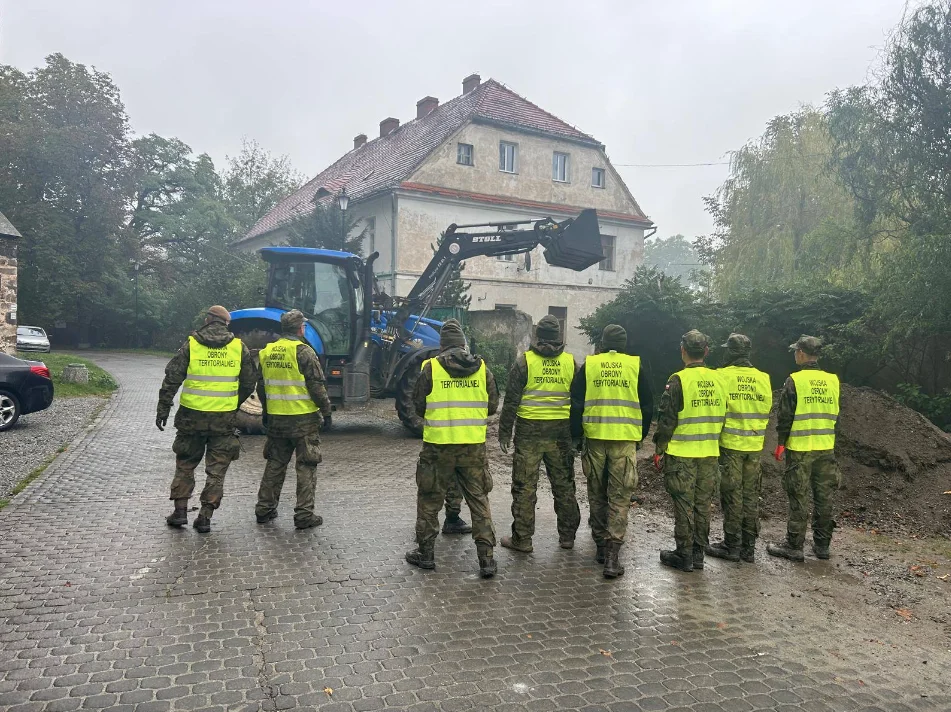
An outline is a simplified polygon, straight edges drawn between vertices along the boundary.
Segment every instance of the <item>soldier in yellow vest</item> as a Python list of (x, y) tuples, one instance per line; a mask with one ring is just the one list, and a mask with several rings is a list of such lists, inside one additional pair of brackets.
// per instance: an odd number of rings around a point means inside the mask
[(172, 448), (176, 456), (176, 470), (170, 491), (175, 511), (165, 519), (170, 526), (181, 527), (187, 524), (187, 506), (195, 485), (194, 471), (204, 457), (207, 477), (201, 496), (201, 509), (193, 525), (200, 534), (210, 532), (212, 514), (221, 503), (225, 475), (231, 462), (238, 458), (240, 447), (235, 428), (236, 413), (240, 404), (254, 391), (256, 373), (248, 348), (228, 330), (231, 315), (224, 307), (217, 305), (207, 309), (204, 326), (192, 333), (166, 367), (166, 374), (160, 390), (156, 421), (159, 430), (165, 429), (176, 392), (183, 387), (174, 423), (177, 433)]
[(759, 529), (758, 506), (762, 481), (761, 458), (772, 400), (772, 392), (769, 375), (754, 368), (750, 360), (751, 340), (743, 334), (732, 333), (723, 345), (728, 351), (727, 362), (716, 371), (721, 377), (727, 399), (726, 421), (720, 435), (720, 493), (724, 524), (724, 539), (705, 548), (708, 555), (734, 562), (741, 560), (754, 563), (755, 544)]
[(626, 534), (631, 497), (637, 485), (636, 449), (649, 429), (653, 413), (652, 395), (639, 357), (626, 354), (627, 334), (624, 328), (614, 323), (604, 327), (597, 354), (588, 357), (572, 381), (570, 424), (573, 439), (581, 446), (583, 434), (582, 467), (587, 480), (589, 505), (589, 523), (596, 546), (596, 561), (604, 565), (603, 574), (607, 579), (623, 576), (625, 570), (619, 560), (619, 553)]
[(423, 444), (416, 470), (417, 489), (416, 550), (406, 553), (407, 563), (425, 569), (435, 569), (434, 544), (439, 531), (438, 517), (452, 479), (458, 482), (472, 515), (472, 535), (476, 544), (481, 577), (492, 577), (498, 568), (492, 552), (496, 542), (488, 498), (493, 484), (487, 461), (485, 446), (488, 416), (497, 411), (499, 396), (494, 377), (482, 358), (469, 353), (461, 326), (453, 318), (443, 325), (440, 336), (440, 352), (423, 364), (414, 392), (414, 402), (417, 414), (424, 419)]
[(681, 356), (685, 368), (670, 377), (661, 401), (657, 428), (654, 435), (655, 451), (654, 466), (663, 469), (666, 489), (674, 501), (676, 550), (661, 550), (660, 563), (688, 572), (703, 568), (705, 551), (709, 536), (709, 510), (718, 475), (719, 440), (726, 413), (726, 397), (719, 374), (705, 366), (704, 361), (709, 352), (707, 336), (696, 330), (691, 330), (682, 337)]
[(552, 316), (545, 316), (538, 322), (530, 349), (518, 357), (510, 372), (499, 424), (499, 445), (506, 454), (511, 444), (513, 425), (515, 432), (515, 446), (512, 477), (512, 536), (502, 536), (500, 542), (503, 547), (522, 552), (532, 552), (540, 464), (544, 462), (553, 495), (560, 546), (564, 549), (572, 549), (580, 519), (574, 475), (574, 459), (569, 421), (570, 407), (570, 386), (576, 370), (574, 358), (565, 351), (559, 320)]
[(805, 561), (803, 551), (808, 517), (810, 489), (813, 497), (812, 529), (813, 533), (813, 551), (818, 559), (829, 559), (831, 538), (835, 524), (832, 516), (834, 498), (841, 481), (841, 474), (835, 459), (834, 449), (840, 402), (840, 386), (838, 377), (820, 369), (817, 362), (822, 340), (812, 336), (803, 335), (790, 347), (801, 370), (792, 374), (786, 381), (780, 396), (777, 423), (778, 445), (774, 454), (776, 461), (786, 459), (783, 481), (789, 502), (786, 542), (768, 544), (767, 552), (771, 555), (799, 562)]
[(315, 514), (316, 466), (322, 461), (319, 433), (324, 417), (331, 415), (331, 404), (326, 388), (326, 382), (318, 357), (312, 348), (301, 340), (305, 329), (304, 314), (298, 310), (291, 310), (281, 315), (282, 334), (280, 339), (264, 347), (259, 354), (261, 369), (257, 389), (265, 414), (268, 429), (264, 452), (267, 462), (260, 486), (255, 511), (257, 522), (263, 524), (276, 518), (279, 499), (291, 456), (295, 454), (296, 487), (295, 528), (304, 529), (322, 525), (322, 516)]

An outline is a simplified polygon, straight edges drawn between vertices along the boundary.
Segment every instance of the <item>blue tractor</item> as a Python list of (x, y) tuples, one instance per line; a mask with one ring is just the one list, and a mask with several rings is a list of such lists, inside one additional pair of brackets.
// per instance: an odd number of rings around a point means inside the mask
[(242, 338), (254, 354), (279, 337), (281, 313), (298, 308), (306, 316), (305, 338), (319, 356), (327, 378), (329, 394), (335, 410), (366, 404), (370, 398), (394, 397), (400, 422), (419, 436), (423, 426), (413, 407), (412, 394), (423, 361), (438, 352), (440, 321), (426, 318), (457, 264), (469, 258), (524, 253), (543, 245), (545, 260), (553, 265), (580, 271), (598, 263), (603, 257), (596, 211), (589, 209), (572, 219), (557, 222), (549, 218), (502, 223), (470, 225), (451, 225), (426, 269), (406, 298), (390, 297), (379, 288), (372, 269), (378, 252), (365, 259), (347, 252), (299, 247), (266, 247), (259, 252), (269, 267), (264, 307), (232, 311), (231, 330)]

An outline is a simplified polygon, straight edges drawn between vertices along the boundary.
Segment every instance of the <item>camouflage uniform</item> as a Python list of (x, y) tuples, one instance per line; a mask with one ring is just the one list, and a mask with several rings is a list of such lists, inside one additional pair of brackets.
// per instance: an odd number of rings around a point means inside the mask
[[(814, 508), (812, 518), (813, 539), (816, 546), (829, 548), (835, 523), (833, 516), (834, 498), (841, 482), (841, 475), (833, 450), (827, 450), (803, 452), (786, 450), (783, 482), (789, 501), (787, 532), (787, 544), (793, 548), (803, 549), (809, 514), (809, 494), (811, 489)], [(797, 398), (795, 383), (788, 377), (781, 392), (778, 409), (777, 430), (779, 445), (785, 445), (789, 437), (796, 410)], [(814, 359), (801, 365), (801, 370), (820, 370)]]
[[(585, 439), (582, 455), (582, 468), (586, 478), (589, 503), (589, 524), (594, 541), (599, 550), (609, 542), (621, 543), (625, 540), (632, 495), (637, 486), (636, 452), (640, 442)], [(583, 414), (587, 388), (586, 367), (583, 363), (574, 378), (571, 387), (570, 431), (574, 442), (580, 443), (583, 436)], [(637, 394), (642, 416), (642, 438), (648, 435), (653, 417), (653, 397), (643, 364), (638, 377)], [(617, 343), (606, 342), (602, 336), (601, 350), (625, 351), (627, 343), (626, 331), (620, 329)]]
[[(457, 482), (472, 514), (472, 535), (477, 545), (494, 547), (496, 540), (488, 499), (493, 483), (487, 460), (484, 443), (451, 445), (440, 445), (423, 442), (416, 473), (418, 490), (417, 503), (416, 540), (420, 550), (431, 550), (439, 530), (438, 516), (453, 482)], [(464, 348), (453, 347), (443, 350), (438, 356), (441, 364), (454, 378), (476, 373), (482, 362), (481, 357), (470, 355)], [(426, 363), (421, 372), (414, 391), (415, 410), (421, 419), (425, 417), (427, 396), (431, 393), (433, 384), (431, 367)], [(489, 415), (496, 413), (499, 401), (499, 394), (492, 372), (486, 367)]]
[[(331, 415), (331, 404), (326, 388), (326, 381), (317, 355), (309, 345), (300, 342), (297, 348), (297, 363), (310, 397), (319, 408), (318, 412), (296, 415), (267, 415), (267, 439), (263, 450), (267, 463), (260, 485), (255, 512), (258, 521), (262, 523), (276, 517), (279, 500), (291, 456), (296, 454), (295, 467), (297, 480), (294, 519), (296, 528), (307, 528), (321, 523), (321, 518), (314, 513), (316, 481), (316, 467), (322, 460), (319, 433), (324, 417)], [(258, 377), (257, 394), (267, 414), (267, 403), (263, 373)], [(282, 338), (300, 341), (292, 327), (289, 334), (286, 328)]]
[[(516, 549), (531, 549), (535, 526), (539, 466), (544, 462), (553, 495), (559, 540), (566, 549), (573, 542), (580, 523), (580, 511), (577, 500), (574, 473), (574, 455), (568, 418), (557, 420), (534, 420), (516, 416), (528, 379), (528, 367), (525, 354), (520, 354), (510, 372), (499, 422), (499, 441), (507, 446), (512, 438), (513, 423), (515, 434), (512, 480), (512, 543)], [(543, 341), (537, 338), (530, 348), (542, 357), (551, 358), (560, 356), (565, 348), (559, 337), (556, 342)], [(557, 337), (558, 322), (552, 318)]]
[[(195, 484), (194, 470), (205, 458), (206, 481), (200, 497), (202, 516), (209, 517), (220, 505), (223, 494), (225, 476), (230, 463), (239, 457), (240, 445), (235, 429), (236, 411), (224, 412), (203, 412), (179, 406), (173, 422), (177, 432), (172, 448), (176, 456), (176, 470), (171, 486), (170, 499), (178, 502), (186, 502), (193, 492)], [(157, 422), (164, 424), (168, 417), (176, 394), (186, 377), (190, 356), (187, 340), (166, 366), (157, 408)], [(210, 321), (191, 334), (198, 342), (212, 348), (221, 348), (235, 338), (223, 321)], [(238, 396), (239, 405), (253, 392), (257, 377), (255, 368), (247, 347), (242, 344), (242, 349)]]
[[(661, 552), (661, 561), (666, 563), (665, 556), (680, 556), (681, 551), (688, 559), (692, 550), (692, 562), (684, 562), (685, 569), (703, 568), (704, 552), (709, 543), (710, 505), (717, 483), (719, 472), (718, 457), (679, 457), (664, 453), (678, 424), (679, 414), (684, 408), (683, 387), (679, 376), (675, 374), (670, 377), (661, 400), (657, 425), (653, 438), (657, 455), (664, 456), (663, 467), (665, 487), (672, 499), (674, 507), (676, 552)], [(702, 359), (707, 347), (707, 337), (694, 330), (685, 335), (683, 343), (690, 347), (691, 356), (697, 348)], [(685, 364), (685, 368), (705, 367), (701, 360), (696, 363)]]

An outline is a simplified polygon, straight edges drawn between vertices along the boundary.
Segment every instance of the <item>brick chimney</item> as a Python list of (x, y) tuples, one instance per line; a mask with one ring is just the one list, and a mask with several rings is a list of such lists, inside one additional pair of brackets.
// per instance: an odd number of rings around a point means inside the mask
[(367, 143), (367, 134), (360, 134), (355, 136), (353, 140), (353, 148), (355, 149), (359, 148), (363, 146)]
[(427, 96), (417, 102), (417, 119), (425, 117), (438, 107), (439, 102), (437, 98), (431, 96)]
[(389, 117), (380, 122), (380, 138), (390, 134), (398, 128), (400, 124), (399, 119), (391, 117)]
[(481, 78), (479, 74), (474, 73), (463, 79), (463, 94), (467, 94), (479, 87), (481, 83)]

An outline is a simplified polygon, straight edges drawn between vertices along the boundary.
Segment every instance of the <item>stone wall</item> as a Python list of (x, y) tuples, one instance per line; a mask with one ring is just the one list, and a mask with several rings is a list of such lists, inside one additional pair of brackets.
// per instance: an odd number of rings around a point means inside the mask
[(509, 343), (514, 349), (516, 353), (526, 350), (530, 343), (533, 325), (532, 317), (528, 314), (514, 309), (499, 310), (469, 311), (467, 315), (468, 326), (474, 341), (478, 342), (493, 341), (501, 341)]
[(16, 337), (17, 279), (17, 240), (0, 236), (0, 352), (13, 353), (15, 349)]

